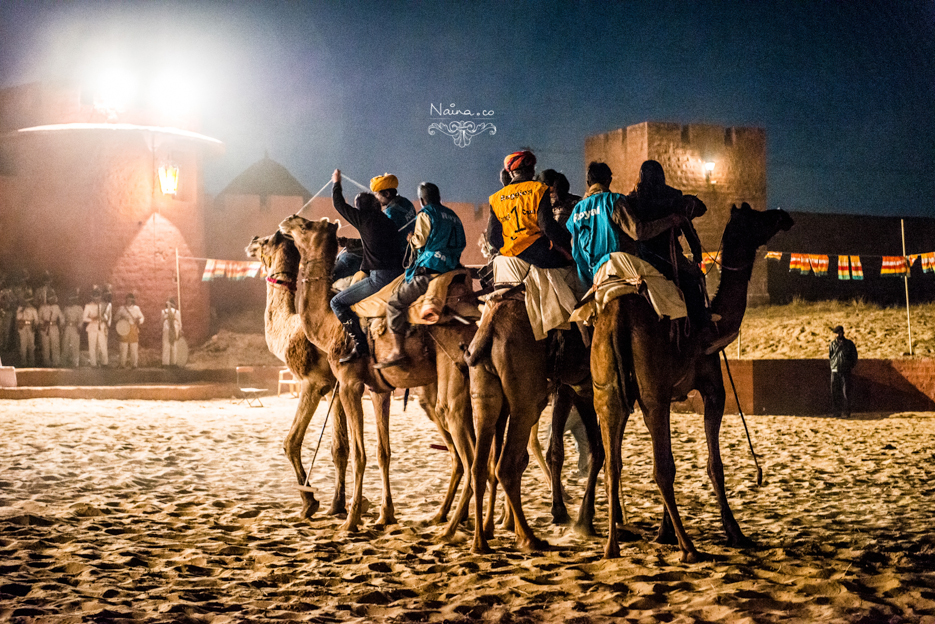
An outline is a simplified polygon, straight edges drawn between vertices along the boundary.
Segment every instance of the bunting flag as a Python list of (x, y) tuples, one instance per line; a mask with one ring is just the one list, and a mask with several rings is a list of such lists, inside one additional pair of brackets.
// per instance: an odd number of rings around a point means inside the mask
[(894, 276), (905, 275), (908, 271), (907, 257), (903, 256), (883, 256), (882, 259), (881, 276)]
[(851, 279), (856, 280), (863, 280), (864, 277), (860, 257), (855, 255), (850, 255), (851, 275)]
[(808, 261), (811, 269), (815, 275), (821, 277), (827, 275), (829, 263), (829, 258), (827, 255), (809, 254), (808, 257)]
[(907, 268), (910, 269), (918, 258), (920, 257), (920, 254), (915, 254), (907, 256), (906, 255), (907, 264)]
[(929, 253), (921, 254), (921, 265), (924, 273), (928, 273), (935, 272), (935, 252), (931, 252)]
[(774, 251), (768, 251), (765, 256), (765, 260), (781, 260), (782, 252)]
[(849, 257), (846, 255), (839, 255), (838, 258), (837, 268), (838, 270), (838, 280), (851, 280), (849, 261)]
[(210, 281), (226, 277), (231, 280), (240, 281), (247, 277), (252, 278), (257, 276), (262, 266), (261, 262), (257, 261), (237, 261), (208, 259), (202, 277), (202, 281)]
[(703, 252), (702, 256), (701, 271), (706, 275), (710, 271), (712, 266), (720, 263), (721, 257), (721, 252), (719, 251), (715, 253)]
[(806, 254), (790, 253), (790, 261), (789, 268), (790, 272), (797, 271), (800, 273), (805, 274), (809, 273), (811, 269)]

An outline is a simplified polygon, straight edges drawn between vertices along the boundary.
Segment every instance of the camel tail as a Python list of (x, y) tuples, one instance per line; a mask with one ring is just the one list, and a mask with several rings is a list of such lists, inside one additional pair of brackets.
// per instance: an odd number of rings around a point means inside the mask
[(483, 315), (477, 332), (473, 338), (465, 354), (465, 362), (470, 366), (476, 366), (481, 359), (489, 355), (492, 346), (495, 329), (494, 324), (492, 321), (495, 310), (499, 303), (488, 302), (488, 308)]

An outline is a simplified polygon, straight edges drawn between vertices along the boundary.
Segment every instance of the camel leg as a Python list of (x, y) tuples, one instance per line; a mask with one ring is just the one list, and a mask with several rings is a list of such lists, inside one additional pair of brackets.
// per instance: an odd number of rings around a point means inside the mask
[(376, 419), (378, 439), (378, 464), (380, 468), (383, 489), (380, 515), (374, 527), (382, 529), (389, 525), (397, 523), (391, 492), (391, 488), (389, 475), (391, 454), (389, 435), (390, 401), (390, 393), (378, 393), (371, 391), (371, 398)]
[(337, 397), (333, 406), (332, 435), (332, 442), (331, 449), (333, 462), (335, 469), (335, 486), (333, 498), (328, 514), (337, 517), (346, 517), (346, 473), (349, 455), (349, 445), (347, 420), (341, 400)]
[(567, 524), (570, 520), (564, 499), (564, 493), (561, 477), (565, 458), (564, 439), (564, 432), (572, 404), (573, 389), (566, 385), (561, 385), (553, 396), (553, 402), (550, 440), (548, 450), (548, 456), (551, 473), (551, 492), (552, 498), (551, 511), (553, 524)]
[(654, 477), (666, 507), (667, 513), (672, 523), (682, 553), (681, 562), (696, 562), (699, 556), (691, 540), (684, 529), (676, 504), (674, 490), (675, 465), (671, 447), (670, 417), (669, 406), (672, 388), (664, 388), (665, 392), (658, 391), (647, 397), (648, 392), (640, 392), (645, 398), (641, 402), (645, 422), (651, 438), (653, 447), (653, 467)]
[(725, 396), (723, 381), (717, 356), (713, 356), (713, 362), (710, 358), (701, 365), (711, 372), (705, 377), (700, 389), (705, 406), (704, 421), (708, 455), (707, 471), (719, 504), (722, 522), (729, 546), (747, 548), (754, 546), (754, 542), (744, 535), (735, 519), (727, 499), (723, 465), (721, 457), (719, 439), (720, 428), (724, 412)]
[(483, 366), (473, 366), (470, 370), (471, 401), (474, 415), (476, 439), (475, 453), (472, 468), (472, 480), (475, 485), (474, 498), (475, 527), (472, 553), (491, 553), (485, 533), (484, 525), (483, 502), (489, 470), (488, 466), (492, 444), (496, 433), (497, 422), (500, 416), (503, 402), (503, 394), (500, 380)]
[[(474, 445), (472, 413), (470, 406), (469, 385), (464, 373), (453, 363), (442, 360), (438, 360), (445, 365), (439, 367), (439, 389), (444, 391), (439, 393), (439, 417), (445, 424), (458, 458), (459, 478), (464, 466), (472, 466), (474, 459)], [(456, 509), (441, 538), (447, 540), (454, 538), (458, 525), (466, 518), (473, 493), (472, 476), (469, 472)]]
[(354, 476), (354, 490), (350, 508), (347, 517), (341, 528), (347, 531), (357, 531), (361, 522), (364, 474), (366, 466), (366, 456), (363, 432), (362, 383), (342, 380), (339, 391), (339, 398), (344, 407), (348, 422), (350, 437), (350, 445), (353, 450), (352, 461)]
[(618, 364), (613, 341), (618, 340), (616, 328), (617, 319), (612, 306), (606, 314), (599, 315), (595, 325), (592, 343), (591, 364), (594, 409), (602, 416), (599, 420), (604, 452), (604, 481), (609, 510), (608, 537), (605, 546), (604, 559), (619, 558), (620, 550), (613, 510), (619, 506), (619, 486), (622, 463), (621, 452), (622, 437), (630, 414), (624, 401), (618, 371), (629, 365), (628, 361)]
[[(283, 449), (294, 470), (299, 486), (305, 486), (307, 474), (304, 468), (301, 455), (305, 434), (320, 400), (319, 388), (313, 388), (311, 383), (307, 380), (302, 380), (300, 387), (300, 398), (291, 428), (283, 443)], [(311, 518), (321, 505), (312, 492), (300, 491), (303, 504), (301, 518)]]
[[(601, 442), (601, 432), (596, 413), (592, 396), (583, 396), (576, 394), (573, 400), (586, 431), (590, 453), (590, 462), (586, 486), (574, 528), (580, 534), (588, 536), (596, 535), (593, 523), (595, 512), (595, 502), (596, 486), (600, 470), (604, 462), (604, 448)], [(614, 509), (612, 527), (621, 515), (618, 509)]]
[(538, 420), (533, 426), (530, 433), (528, 448), (532, 454), (541, 470), (546, 481), (551, 483), (551, 473), (550, 468), (543, 453), (542, 447), (538, 437), (539, 425)]
[(464, 471), (459, 455), (444, 420), (444, 409), (442, 396), (446, 390), (440, 379), (438, 385), (432, 384), (423, 387), (420, 397), (420, 405), (432, 421), (445, 444), (448, 451), (451, 464), (451, 471), (448, 488), (444, 499), (437, 513), (426, 524), (436, 525), (445, 523)]

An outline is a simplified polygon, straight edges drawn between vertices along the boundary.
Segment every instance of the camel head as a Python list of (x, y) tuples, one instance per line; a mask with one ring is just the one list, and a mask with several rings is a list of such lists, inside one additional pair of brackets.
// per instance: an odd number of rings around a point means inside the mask
[(276, 271), (281, 272), (296, 272), (299, 261), (299, 254), (293, 242), (277, 230), (274, 234), (264, 237), (254, 236), (245, 249), (247, 255), (261, 261), (268, 272)]
[(332, 222), (326, 218), (316, 221), (312, 221), (296, 215), (292, 215), (281, 222), (278, 230), (287, 237), (293, 240), (304, 261), (320, 260), (329, 266), (333, 266), (338, 250), (337, 232), (340, 226), (340, 222)]
[(761, 246), (766, 244), (772, 237), (780, 231), (787, 231), (793, 226), (794, 222), (788, 213), (781, 209), (762, 211), (753, 210), (748, 203), (743, 202), (740, 208), (732, 206), (730, 219), (724, 231), (724, 236), (722, 245), (726, 253), (729, 248), (737, 248), (744, 249), (754, 252)]

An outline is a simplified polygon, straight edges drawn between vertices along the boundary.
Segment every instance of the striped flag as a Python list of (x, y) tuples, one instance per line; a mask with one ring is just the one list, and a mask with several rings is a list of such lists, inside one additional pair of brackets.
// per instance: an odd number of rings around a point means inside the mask
[(774, 251), (768, 251), (765, 256), (765, 260), (781, 260), (782, 252)]
[(881, 276), (897, 276), (906, 274), (908, 269), (907, 262), (907, 258), (904, 256), (882, 256)]
[(837, 267), (838, 271), (838, 280), (849, 280), (851, 279), (849, 263), (849, 259), (847, 255), (839, 255)]
[(829, 263), (829, 258), (827, 255), (809, 254), (808, 259), (810, 267), (816, 276), (822, 277), (827, 275)]
[(850, 255), (851, 273), (851, 279), (856, 280), (863, 280), (864, 278), (860, 257), (855, 255)]

